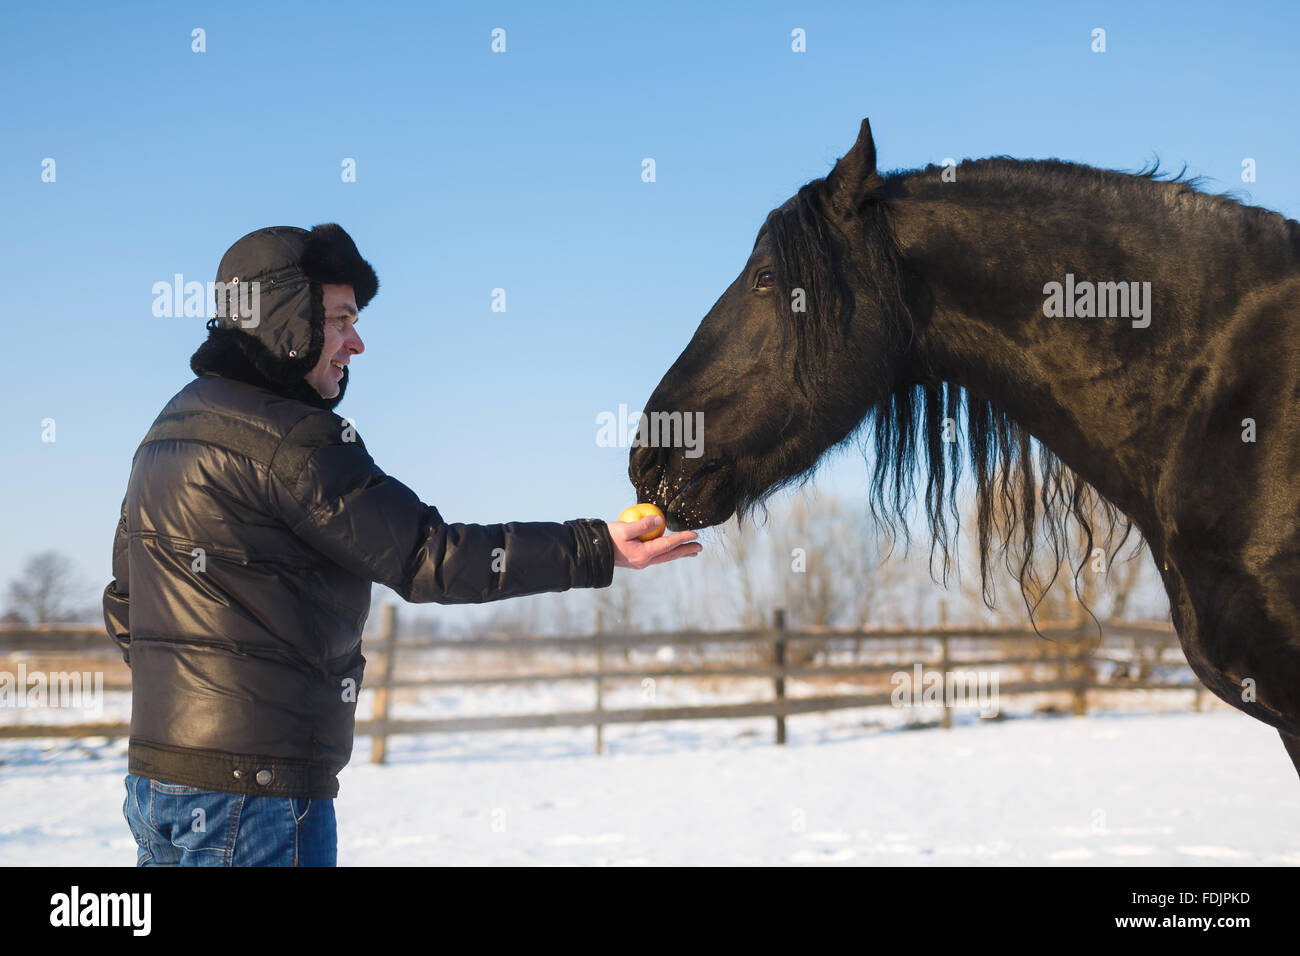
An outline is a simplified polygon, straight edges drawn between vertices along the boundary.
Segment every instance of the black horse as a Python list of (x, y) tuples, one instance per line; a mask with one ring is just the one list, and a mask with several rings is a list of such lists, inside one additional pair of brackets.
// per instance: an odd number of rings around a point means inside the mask
[(1193, 671), (1222, 700), (1277, 728), (1300, 771), (1300, 506), (1292, 483), (1300, 479), (1300, 223), (1150, 172), (1129, 174), (1062, 162), (996, 158), (880, 175), (869, 122), (863, 120), (856, 145), (831, 169), (767, 216), (749, 258), (645, 404), (646, 422), (671, 422), (673, 413), (702, 414), (705, 441), (693, 456), (643, 431), (631, 454), (629, 474), (640, 500), (659, 504), (674, 531), (742, 520), (777, 489), (808, 477), (822, 454), (863, 428), (875, 453), (869, 498), (875, 518), (906, 533), (904, 514), (922, 477), (924, 512), (946, 573), (957, 520), (955, 485), (968, 462), (974, 477), (982, 581), (989, 601), (990, 549), (1001, 554), (1027, 594), (1043, 589), (1036, 562), (1045, 552), (1060, 565), (1069, 523), (1078, 522), (1092, 551), (1094, 529), (1110, 545), (1117, 530), (1137, 529), (1151, 549), (1171, 602), (1173, 621)]

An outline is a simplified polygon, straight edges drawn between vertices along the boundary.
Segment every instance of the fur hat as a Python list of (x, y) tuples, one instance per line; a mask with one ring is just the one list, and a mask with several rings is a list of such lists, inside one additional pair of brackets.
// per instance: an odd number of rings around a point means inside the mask
[(217, 272), (217, 313), (208, 322), (209, 337), (192, 356), (189, 364), (197, 376), (209, 372), (246, 381), (322, 408), (332, 409), (342, 400), (348, 377), (346, 368), (336, 398), (324, 399), (303, 379), (318, 363), (324, 343), (323, 283), (351, 285), (359, 311), (378, 293), (378, 279), (371, 265), (361, 257), (353, 240), (339, 225), (331, 223), (316, 226), (310, 231), (295, 227), (279, 226), (257, 230), (241, 238), (224, 254)]

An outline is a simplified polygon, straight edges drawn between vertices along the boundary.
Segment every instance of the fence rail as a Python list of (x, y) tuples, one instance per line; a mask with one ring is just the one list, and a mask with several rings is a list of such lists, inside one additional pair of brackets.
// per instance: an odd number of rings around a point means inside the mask
[[(785, 743), (787, 716), (893, 704), (895, 691), (789, 696), (786, 681), (860, 680), (911, 671), (915, 666), (938, 668), (943, 676), (1012, 667), (1050, 667), (1051, 676), (998, 683), (997, 696), (1069, 693), (1074, 715), (1086, 715), (1091, 691), (1192, 690), (1195, 708), (1200, 711), (1204, 690), (1178, 654), (1174, 663), (1165, 658), (1180, 645), (1169, 624), (1110, 621), (1103, 626), (1103, 642), (1076, 621), (1053, 624), (1034, 630), (959, 627), (864, 629), (808, 628), (788, 631), (783, 610), (775, 610), (772, 628), (711, 632), (604, 633), (598, 614), (596, 634), (571, 637), (436, 639), (399, 639), (396, 608), (386, 604), (381, 610), (381, 633), (367, 638), (368, 672), (379, 677), (365, 689), (373, 691), (373, 717), (356, 721), (356, 734), (371, 736), (371, 761), (386, 763), (388, 738), (395, 735), (563, 727), (594, 727), (596, 753), (604, 752), (604, 727), (611, 725), (699, 719), (774, 718), (776, 743)], [(593, 708), (537, 713), (415, 719), (393, 716), (395, 690), (574, 682), (592, 682), (596, 698)], [(754, 678), (772, 681), (772, 698), (731, 703), (608, 709), (605, 701), (609, 684), (623, 680)], [(570, 655), (573, 666), (561, 671), (397, 679), (396, 657), (421, 650), (467, 654), (488, 651), (526, 657), (542, 650)], [(74, 653), (113, 646), (102, 630), (82, 628), (0, 629), (0, 652)], [(648, 647), (700, 653), (730, 645), (764, 657), (764, 662), (697, 666), (632, 663), (631, 650)], [(0, 738), (79, 737), (117, 738), (129, 735), (129, 722), (0, 725)], [(832, 663), (836, 650), (860, 659), (864, 649), (887, 647), (890, 642), (935, 643), (939, 655), (899, 654), (907, 659)], [(1098, 679), (1101, 661), (1137, 667), (1137, 675), (1116, 681)], [(1151, 679), (1155, 667), (1178, 669), (1180, 680)], [(104, 681), (103, 690), (130, 690), (130, 681)], [(941, 725), (951, 728), (953, 706), (942, 707)], [(595, 660), (595, 669), (576, 667), (580, 655)], [(622, 665), (610, 667), (611, 652), (622, 651)], [(814, 664), (819, 649), (825, 662)]]

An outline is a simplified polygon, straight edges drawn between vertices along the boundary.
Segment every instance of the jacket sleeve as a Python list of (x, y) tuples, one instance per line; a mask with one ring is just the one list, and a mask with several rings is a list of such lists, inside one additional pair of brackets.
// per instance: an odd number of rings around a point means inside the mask
[(130, 665), (129, 652), (129, 584), (128, 543), (124, 497), (113, 544), (112, 559), (112, 571), (115, 579), (107, 585), (103, 594), (103, 612), (107, 633), (121, 649), (124, 662)]
[(331, 412), (309, 414), (288, 432), (272, 459), (268, 491), (271, 508), (304, 542), (351, 572), (388, 586), (410, 603), (480, 603), (577, 587), (606, 588), (613, 578), (614, 551), (607, 525), (602, 519), (484, 525), (447, 523), (434, 506), (424, 504), (411, 489), (381, 471), (347, 423)]

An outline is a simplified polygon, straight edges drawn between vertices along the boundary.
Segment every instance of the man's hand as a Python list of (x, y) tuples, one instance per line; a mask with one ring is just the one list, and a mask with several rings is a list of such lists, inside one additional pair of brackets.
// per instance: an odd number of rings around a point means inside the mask
[(663, 520), (655, 514), (634, 522), (608, 522), (608, 527), (615, 549), (615, 566), (639, 569), (684, 557), (697, 556), (702, 550), (702, 545), (695, 540), (698, 536), (694, 531), (685, 531), (645, 542), (637, 540), (638, 536), (659, 527)]

